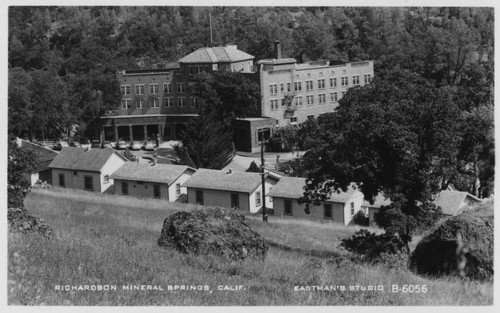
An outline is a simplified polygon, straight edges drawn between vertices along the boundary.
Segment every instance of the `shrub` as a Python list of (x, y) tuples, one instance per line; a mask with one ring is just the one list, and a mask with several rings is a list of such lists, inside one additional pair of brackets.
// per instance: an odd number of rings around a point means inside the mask
[(379, 262), (382, 256), (389, 254), (395, 255), (401, 253), (404, 246), (404, 244), (400, 238), (392, 234), (385, 233), (380, 235), (375, 234), (363, 229), (363, 230), (358, 231), (351, 237), (342, 240), (341, 247), (345, 248), (346, 250), (359, 256), (364, 260), (370, 262)]
[(365, 226), (369, 226), (369, 218), (365, 212), (360, 210), (353, 216), (353, 222), (358, 225)]

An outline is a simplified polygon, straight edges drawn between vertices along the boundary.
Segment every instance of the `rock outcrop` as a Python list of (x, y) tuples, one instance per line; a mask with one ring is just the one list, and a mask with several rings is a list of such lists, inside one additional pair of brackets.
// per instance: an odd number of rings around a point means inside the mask
[(209, 208), (205, 210), (197, 210), (190, 212), (179, 212), (172, 215), (165, 219), (160, 237), (157, 244), (162, 247), (171, 247), (183, 253), (189, 253), (218, 256), (232, 260), (240, 260), (250, 257), (264, 257), (268, 249), (268, 243), (256, 232), (252, 230), (245, 220), (244, 216), (234, 211), (230, 211), (218, 208)]

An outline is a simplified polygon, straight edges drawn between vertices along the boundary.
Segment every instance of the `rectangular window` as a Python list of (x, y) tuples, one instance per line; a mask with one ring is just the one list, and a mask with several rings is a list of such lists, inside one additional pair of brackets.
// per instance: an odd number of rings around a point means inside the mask
[(104, 183), (109, 183), (110, 182), (109, 177), (109, 175), (105, 175), (104, 178)]
[(195, 193), (196, 200), (196, 204), (198, 204), (203, 205), (204, 203), (203, 195), (203, 191), (201, 190), (196, 190)]
[(301, 91), (301, 82), (294, 82), (294, 91), (296, 92)]
[(290, 92), (291, 90), (291, 83), (287, 83), (287, 92)]
[(277, 94), (277, 84), (272, 84), (268, 85), (270, 86), (270, 94), (273, 95)]
[(281, 99), (281, 106), (284, 107), (285, 105), (285, 99)]
[(371, 74), (365, 74), (364, 77), (364, 83), (367, 84), (371, 82)]
[(333, 218), (332, 205), (330, 204), (325, 204), (323, 205), (324, 213), (324, 218), (327, 219), (331, 219)]
[(135, 94), (138, 95), (143, 95), (144, 93), (144, 85), (135, 85)]
[(330, 88), (335, 88), (337, 85), (337, 79), (335, 78), (330, 78)]
[(136, 99), (136, 108), (140, 109), (143, 108), (144, 104), (144, 99)]
[(319, 79), (318, 82), (318, 89), (320, 90), (324, 90), (325, 88), (325, 79)]
[(314, 96), (312, 95), (308, 96), (306, 96), (306, 104), (309, 105), (313, 105), (314, 103)]
[(122, 99), (121, 104), (122, 102), (122, 109), (130, 109), (131, 107), (131, 100), (129, 99)]
[(178, 183), (176, 185), (176, 196), (180, 196), (181, 194), (181, 185), (182, 184)]
[(319, 104), (323, 104), (326, 103), (326, 94), (319, 94), (318, 96), (318, 100)]
[(184, 97), (179, 97), (181, 98), (177, 98), (177, 101), (178, 107), (184, 107), (186, 106), (185, 99)]
[(159, 198), (161, 197), (160, 190), (160, 185), (158, 184), (153, 184), (153, 188), (154, 198)]
[(153, 108), (159, 108), (159, 99), (157, 98), (151, 98), (150, 101), (150, 107)]
[(65, 187), (65, 178), (64, 174), (60, 174), (58, 175), (59, 177), (59, 186), (64, 187)]
[(292, 201), (290, 200), (284, 200), (284, 214), (287, 215), (293, 215), (292, 206)]
[(171, 93), (173, 92), (172, 88), (172, 84), (170, 83), (164, 83), (164, 93)]
[(198, 98), (196, 97), (192, 97), (190, 98), (191, 102), (191, 107), (195, 107), (194, 108), (198, 107)]
[(130, 86), (128, 85), (122, 85), (120, 88), (122, 96), (123, 95), (130, 95)]
[(341, 85), (344, 86), (348, 86), (348, 77), (342, 77), (341, 80)]
[(89, 191), (93, 191), (93, 180), (92, 176), (84, 176), (84, 189)]
[(283, 93), (284, 91), (284, 84), (282, 83), (280, 83), (280, 92)]
[(261, 191), (257, 191), (256, 194), (256, 206), (261, 206), (262, 202), (261, 195)]
[(292, 125), (296, 125), (297, 123), (297, 117), (291, 117), (290, 120), (290, 124)]
[(311, 80), (307, 81), (306, 82), (306, 91), (308, 92), (313, 90), (313, 81)]
[(235, 209), (239, 209), (239, 194), (237, 193), (231, 193), (231, 208)]
[(355, 209), (354, 202), (351, 202), (350, 205), (351, 212), (351, 216), (353, 216), (355, 213)]
[(128, 186), (128, 182), (123, 182), (122, 180), (121, 187), (122, 195), (128, 195), (129, 193)]
[(149, 93), (152, 94), (157, 94), (159, 89), (159, 85), (157, 84), (150, 84), (149, 87)]
[(275, 110), (278, 109), (278, 99), (273, 99), (275, 100), (270, 100), (271, 110)]
[(342, 99), (346, 94), (346, 92), (344, 90), (342, 93)]
[(169, 97), (163, 99), (164, 103), (164, 107), (172, 107), (173, 105), (173, 98)]
[(78, 172), (77, 171), (73, 171), (73, 175), (76, 176), (77, 176)]
[(360, 84), (359, 75), (354, 76), (352, 77), (353, 83), (353, 85), (358, 85)]
[(180, 93), (184, 93), (185, 91), (185, 84), (183, 83), (177, 83), (177, 92)]
[(336, 102), (338, 101), (337, 96), (337, 92), (333, 92), (335, 93), (330, 93), (330, 98), (331, 102)]
[(303, 102), (302, 101), (302, 96), (299, 96), (295, 98), (296, 102), (295, 105), (298, 106), (302, 106)]

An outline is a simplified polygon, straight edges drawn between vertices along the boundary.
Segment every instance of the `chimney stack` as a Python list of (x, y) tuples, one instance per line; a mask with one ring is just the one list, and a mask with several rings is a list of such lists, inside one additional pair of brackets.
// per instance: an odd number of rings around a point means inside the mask
[(282, 58), (281, 53), (281, 45), (279, 40), (277, 40), (274, 42), (275, 46), (275, 59), (280, 59)]

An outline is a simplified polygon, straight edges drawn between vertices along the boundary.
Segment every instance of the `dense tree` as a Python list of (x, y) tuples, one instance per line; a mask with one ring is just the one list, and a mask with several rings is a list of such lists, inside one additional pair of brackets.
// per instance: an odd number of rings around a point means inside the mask
[(310, 172), (303, 201), (317, 203), (329, 195), (332, 191), (340, 189), (345, 190), (352, 182), (356, 183), (367, 199), (372, 200), (381, 191), (392, 200), (392, 205), (387, 212), (386, 230), (398, 234), (405, 243), (411, 242), (411, 234), (420, 219), (427, 220), (427, 214), (432, 197), (441, 187), (442, 182), (455, 174), (459, 136), (457, 129), (460, 113), (447, 88), (436, 88), (420, 76), (406, 71), (394, 71), (384, 80), (376, 78), (372, 84), (350, 90), (342, 100), (336, 112), (319, 118), (319, 144), (308, 152), (305, 157), (305, 165)]
[(30, 190), (30, 185), (26, 178), (26, 174), (28, 174), (34, 169), (36, 160), (33, 152), (25, 149), (23, 150), (16, 144), (15, 137), (9, 139), (8, 146), (8, 178), (7, 182), (8, 208), (24, 208), (24, 203), (23, 205), (24, 198)]
[(209, 116), (213, 119), (220, 122), (228, 128), (235, 118), (253, 116), (257, 116), (260, 108), (260, 92), (258, 84), (249, 80), (242, 73), (222, 71), (220, 72), (213, 72), (212, 74), (202, 73), (197, 76), (194, 87), (193, 94), (202, 99), (199, 109), (200, 115)]
[(181, 153), (181, 160), (185, 165), (194, 166), (198, 168), (220, 169), (226, 165), (231, 159), (233, 154), (232, 132), (225, 127), (221, 122), (213, 120), (210, 116), (203, 116), (191, 120), (188, 124), (186, 130), (181, 136), (181, 147), (175, 149)]

